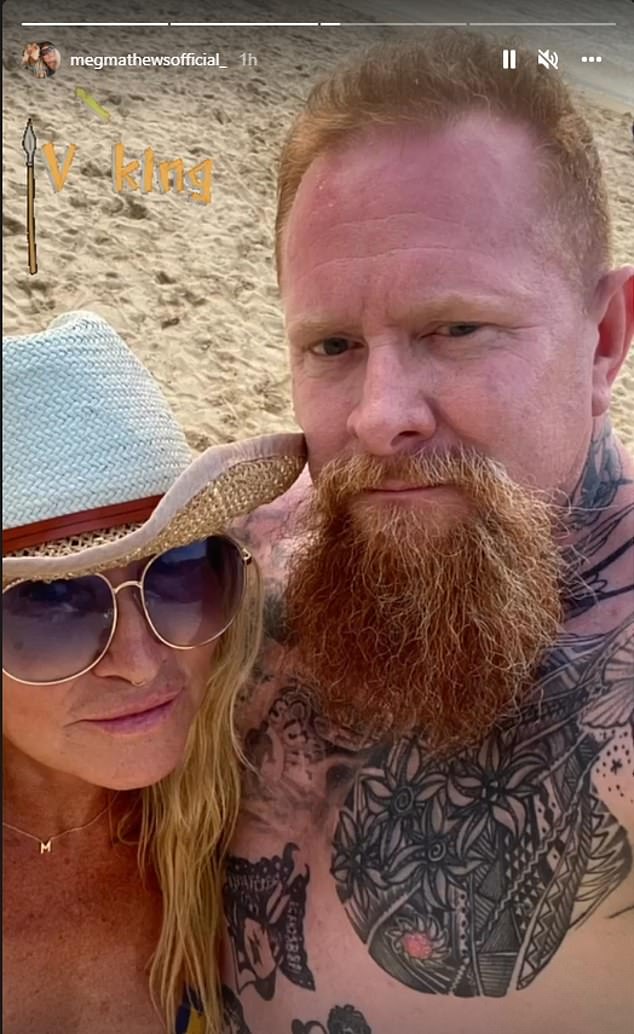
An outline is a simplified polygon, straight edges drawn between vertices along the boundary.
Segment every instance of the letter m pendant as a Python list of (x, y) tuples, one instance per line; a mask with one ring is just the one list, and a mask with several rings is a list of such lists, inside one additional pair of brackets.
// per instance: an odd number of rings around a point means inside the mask
[(50, 839), (46, 842), (40, 841), (40, 854), (47, 853), (51, 853), (51, 841)]

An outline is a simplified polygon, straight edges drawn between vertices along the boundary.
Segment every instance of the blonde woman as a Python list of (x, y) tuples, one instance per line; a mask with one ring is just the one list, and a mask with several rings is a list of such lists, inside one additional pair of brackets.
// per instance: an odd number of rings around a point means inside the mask
[(286, 491), (304, 465), (304, 447), (301, 435), (274, 436), (211, 449), (195, 460), (156, 383), (110, 326), (93, 314), (77, 313), (58, 318), (46, 332), (4, 339), (3, 598), (4, 790), (4, 1029), (8, 1032), (142, 1034), (211, 1034), (219, 1029), (216, 951), (220, 922), (220, 885), (223, 854), (234, 825), (239, 797), (239, 759), (233, 731), (233, 704), (259, 645), (260, 579), (246, 549), (224, 533), (229, 521)]
[(22, 65), (26, 67), (36, 78), (47, 78), (47, 70), (41, 52), (40, 43), (33, 42), (26, 45), (23, 51), (22, 60)]

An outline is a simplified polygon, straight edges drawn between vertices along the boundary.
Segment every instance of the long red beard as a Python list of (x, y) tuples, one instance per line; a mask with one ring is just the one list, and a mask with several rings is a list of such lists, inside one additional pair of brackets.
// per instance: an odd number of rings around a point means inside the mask
[[(287, 594), (287, 617), (294, 659), (314, 689), (326, 718), (345, 727), (366, 730), (369, 736), (418, 730), (430, 749), (444, 751), (480, 741), (493, 726), (510, 715), (530, 683), (540, 654), (554, 641), (562, 619), (561, 588), (563, 561), (553, 535), (553, 512), (544, 500), (510, 481), (495, 463), (463, 452), (456, 456), (396, 457), (387, 462), (367, 456), (332, 463), (320, 474), (310, 506), (302, 521), (306, 534), (291, 563)], [(358, 493), (381, 485), (388, 477), (414, 485), (453, 485), (459, 510), (433, 500), (419, 505), (376, 504)]]

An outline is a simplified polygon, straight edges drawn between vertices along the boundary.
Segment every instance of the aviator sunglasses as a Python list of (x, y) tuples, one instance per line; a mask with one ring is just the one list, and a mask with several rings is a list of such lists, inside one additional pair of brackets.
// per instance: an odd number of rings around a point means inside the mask
[(246, 587), (246, 567), (252, 559), (248, 551), (226, 536), (213, 536), (157, 555), (146, 563), (138, 580), (128, 580), (115, 587), (101, 573), (48, 582), (21, 580), (3, 589), (3, 672), (16, 681), (32, 685), (49, 685), (72, 680), (91, 670), (106, 655), (114, 636), (119, 615), (117, 596), (123, 589), (134, 588), (138, 591), (142, 611), (152, 633), (160, 642), (176, 650), (190, 650), (210, 643), (228, 629), (240, 609)]

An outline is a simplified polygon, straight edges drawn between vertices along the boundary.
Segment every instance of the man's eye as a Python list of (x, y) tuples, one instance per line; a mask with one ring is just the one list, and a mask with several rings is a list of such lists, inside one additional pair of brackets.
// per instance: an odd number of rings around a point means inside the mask
[(349, 342), (346, 338), (332, 337), (323, 340), (316, 345), (314, 350), (318, 354), (330, 357), (341, 355), (346, 351), (349, 346)]
[(444, 336), (459, 337), (467, 336), (478, 330), (483, 325), (474, 323), (457, 323), (448, 325), (444, 328), (439, 328), (439, 330), (447, 329), (448, 333)]

